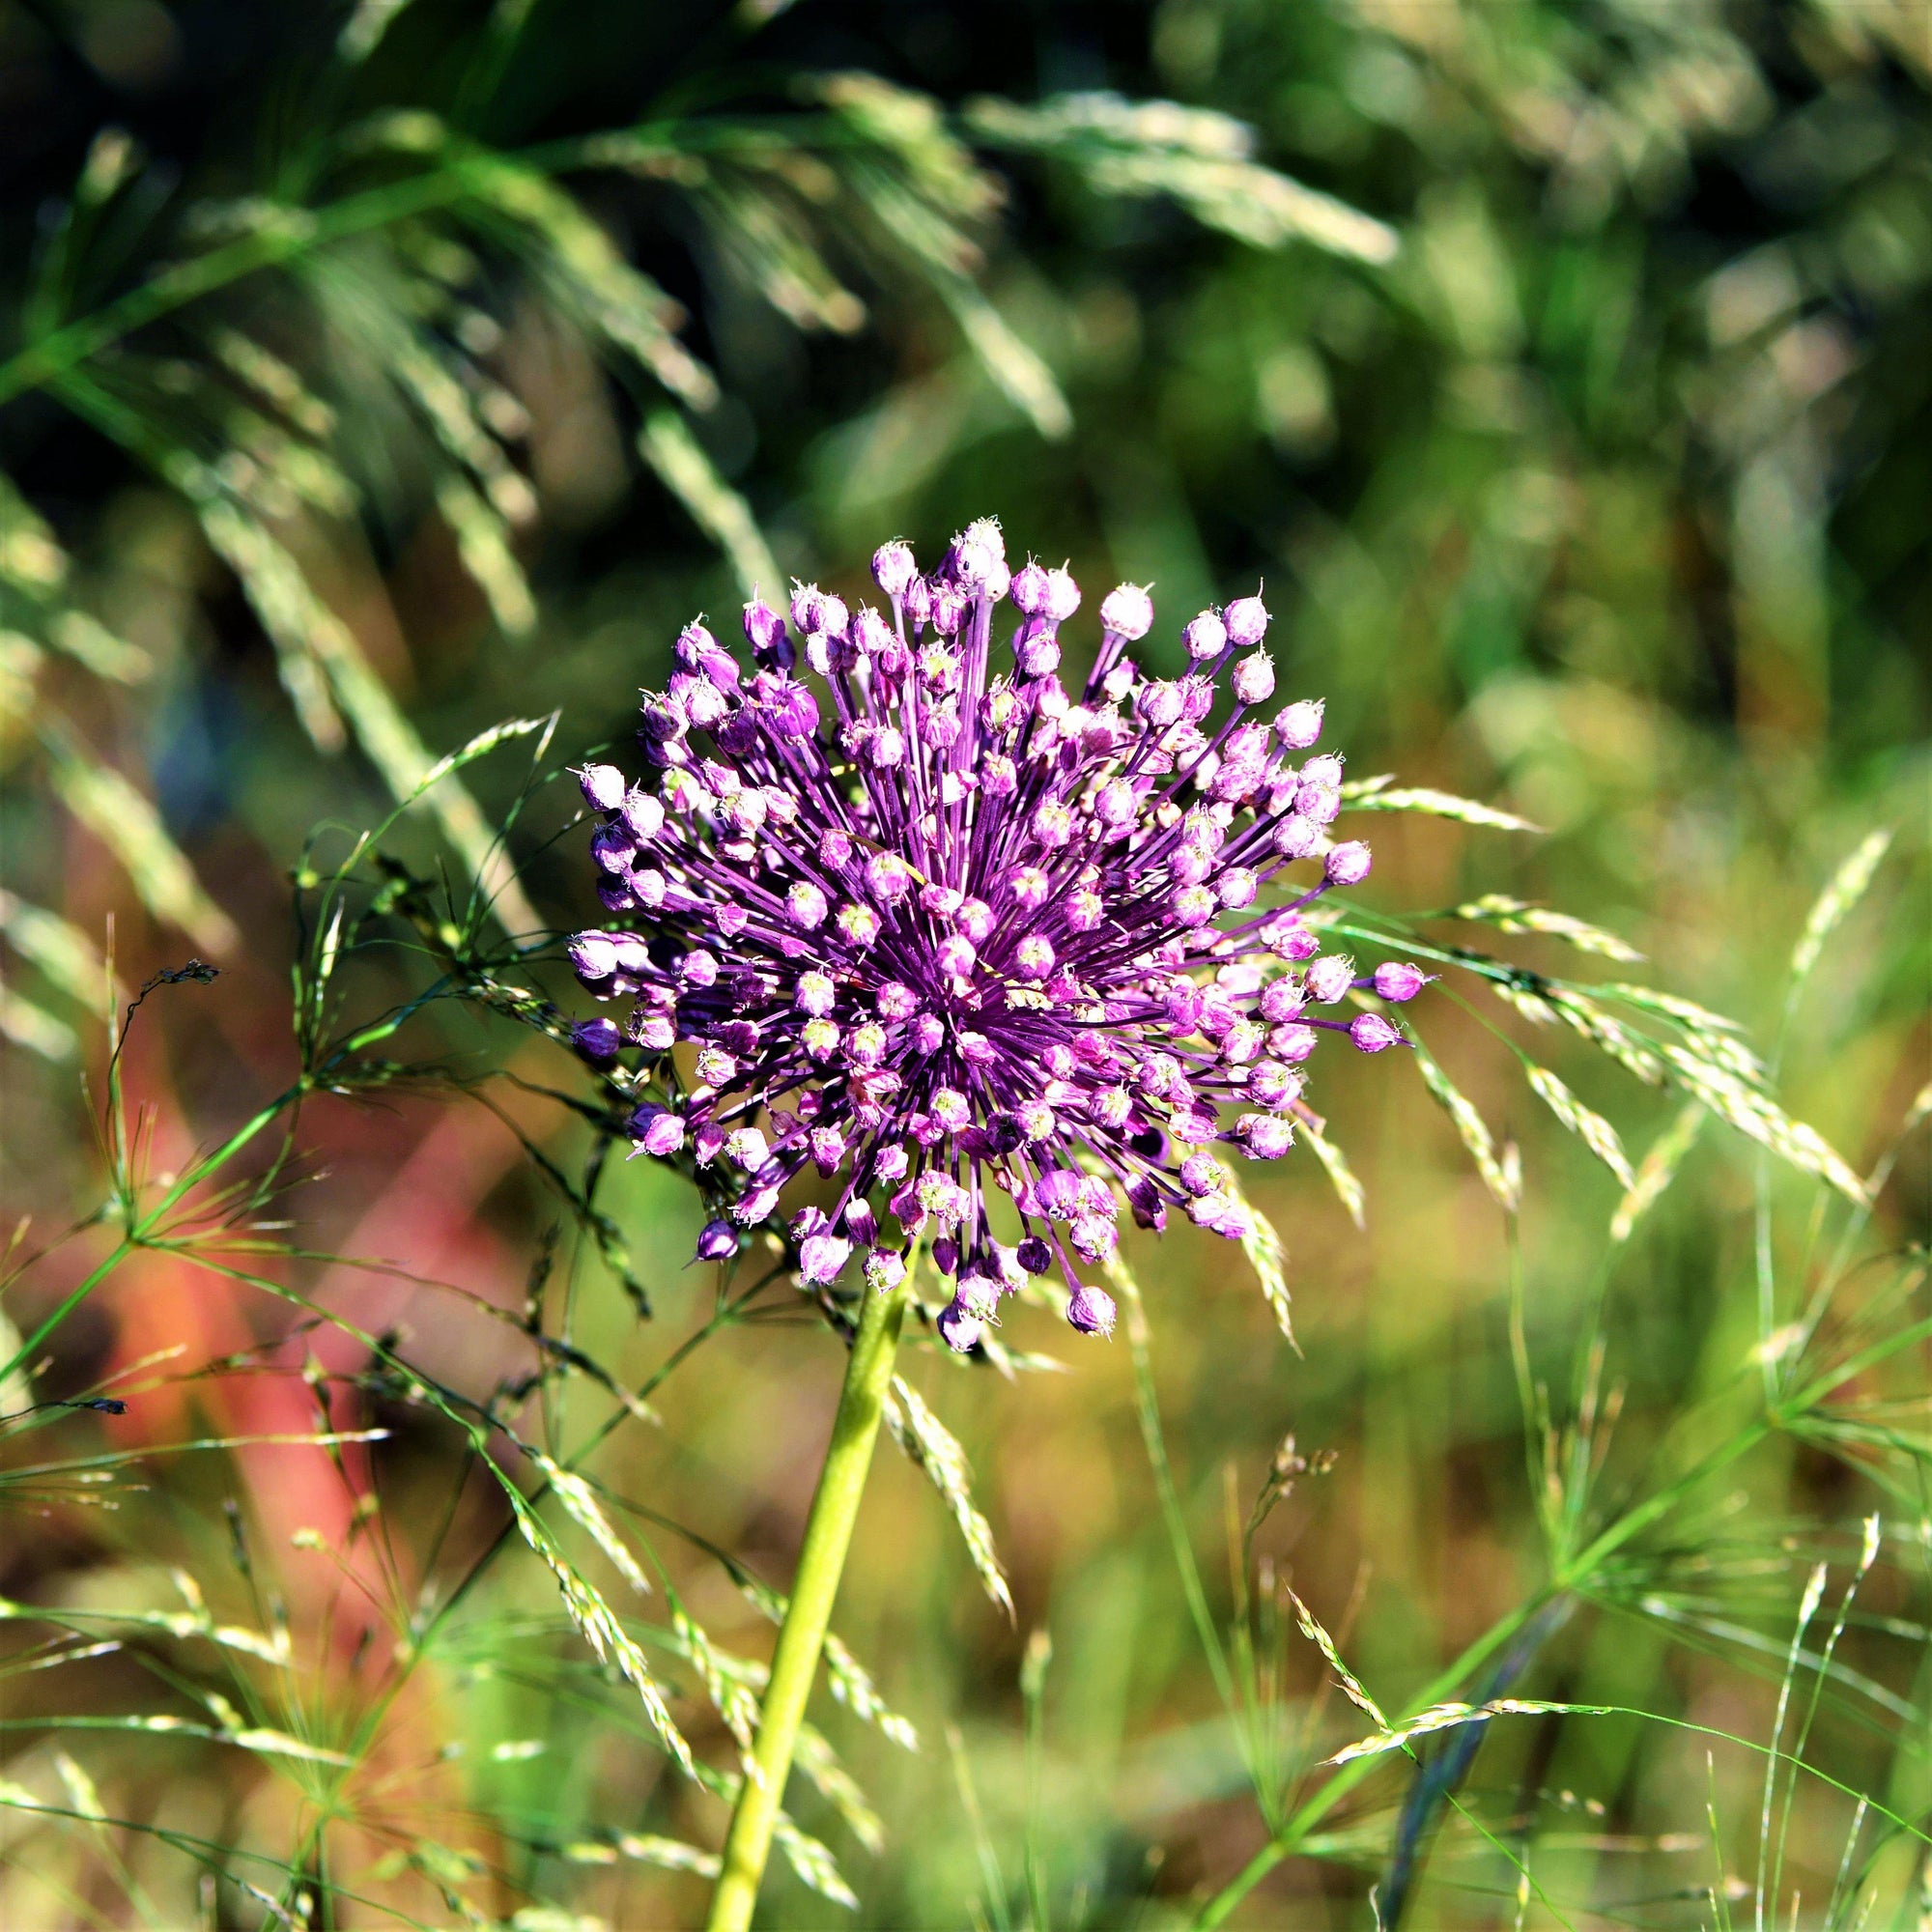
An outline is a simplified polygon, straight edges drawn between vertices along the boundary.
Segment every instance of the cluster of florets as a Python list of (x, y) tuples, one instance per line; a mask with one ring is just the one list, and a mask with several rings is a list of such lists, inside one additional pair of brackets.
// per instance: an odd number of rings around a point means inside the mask
[[(951, 1346), (969, 1350), (1027, 1277), (1059, 1274), (1076, 1329), (1108, 1332), (1114, 1304), (1075, 1269), (1113, 1255), (1122, 1207), (1157, 1231), (1172, 1210), (1231, 1238), (1247, 1226), (1220, 1151), (1271, 1161), (1293, 1145), (1311, 1057), (1325, 1031), (1375, 1054), (1404, 1037), (1366, 999), (1406, 1001), (1425, 980), (1409, 964), (1361, 973), (1302, 916), (1313, 899), (1368, 876), (1369, 847), (1330, 836), (1344, 804), (1341, 757), (1318, 753), (1322, 702), (1304, 698), (1262, 716), (1276, 685), (1259, 596), (1198, 613), (1181, 630), (1185, 674), (1151, 677), (1126, 653), (1154, 624), (1148, 591), (1122, 584), (1101, 601), (1099, 648), (1077, 696), (1061, 680), (1062, 630), (1082, 600), (1066, 569), (1009, 568), (998, 525), (982, 521), (959, 535), (930, 576), (895, 541), (872, 559), (886, 610), (797, 585), (787, 616), (755, 600), (743, 612), (750, 672), (698, 622), (681, 633), (668, 688), (644, 694), (639, 740), (655, 778), (644, 787), (601, 763), (582, 771), (608, 928), (577, 934), (569, 955), (585, 988), (629, 1009), (575, 1030), (591, 1059), (686, 1054), (632, 1121), (639, 1151), (694, 1159), (718, 1206), (697, 1255), (724, 1259), (809, 1168), (826, 1184), (788, 1219), (806, 1283), (827, 1284), (856, 1260), (873, 1289), (895, 1287), (918, 1238), (957, 1290), (938, 1327)], [(996, 659), (994, 630), (1003, 603), (1017, 620)], [(1298, 867), (1314, 873), (1264, 909)], [(1233, 704), (1216, 720), (1224, 672)]]

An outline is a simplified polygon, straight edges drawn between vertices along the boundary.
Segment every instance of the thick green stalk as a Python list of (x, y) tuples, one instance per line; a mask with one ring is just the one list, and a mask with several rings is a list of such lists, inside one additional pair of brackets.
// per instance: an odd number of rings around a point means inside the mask
[(900, 1284), (887, 1295), (867, 1293), (825, 1460), (810, 1514), (790, 1600), (775, 1652), (753, 1756), (759, 1778), (746, 1777), (734, 1810), (706, 1926), (708, 1932), (748, 1932), (807, 1701), (819, 1661), (880, 1424), (914, 1272), (910, 1266)]

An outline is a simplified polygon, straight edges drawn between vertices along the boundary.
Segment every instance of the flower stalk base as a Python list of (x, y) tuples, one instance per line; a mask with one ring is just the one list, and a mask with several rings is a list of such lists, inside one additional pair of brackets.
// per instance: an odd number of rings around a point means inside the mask
[(825, 1460), (809, 1517), (790, 1601), (774, 1655), (753, 1754), (762, 1780), (745, 1779), (733, 1813), (705, 1932), (748, 1932), (810, 1688), (815, 1676), (881, 1422), (908, 1301), (911, 1269), (890, 1293), (866, 1294)]

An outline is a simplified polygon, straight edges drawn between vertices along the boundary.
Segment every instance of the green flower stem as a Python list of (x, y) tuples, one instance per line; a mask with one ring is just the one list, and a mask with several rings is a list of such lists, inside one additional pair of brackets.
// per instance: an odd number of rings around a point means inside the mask
[(898, 1286), (884, 1296), (867, 1292), (825, 1461), (809, 1518), (790, 1600), (775, 1650), (753, 1757), (760, 1778), (746, 1777), (735, 1805), (705, 1932), (748, 1932), (810, 1690), (814, 1679), (876, 1440), (915, 1271), (909, 1255), (907, 1271)]

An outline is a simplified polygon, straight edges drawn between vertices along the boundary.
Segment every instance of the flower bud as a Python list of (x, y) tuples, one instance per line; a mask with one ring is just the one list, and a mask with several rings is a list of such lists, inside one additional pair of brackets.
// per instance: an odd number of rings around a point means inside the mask
[(912, 548), (902, 541), (895, 540), (882, 545), (874, 554), (871, 566), (874, 581), (885, 595), (895, 601), (902, 599), (919, 575)]
[(1236, 1134), (1249, 1159), (1276, 1159), (1287, 1152), (1293, 1145), (1293, 1133), (1291, 1122), (1274, 1115), (1263, 1114), (1243, 1114), (1236, 1124)]
[(1223, 616), (1229, 642), (1239, 648), (1248, 648), (1261, 642), (1266, 632), (1269, 621), (1269, 613), (1258, 595), (1236, 600), (1226, 607)]
[(1130, 1182), (1125, 1191), (1136, 1225), (1158, 1233), (1165, 1229), (1166, 1206), (1158, 1190), (1151, 1179), (1144, 1176)]
[(1142, 722), (1153, 730), (1164, 731), (1179, 722), (1183, 708), (1183, 695), (1179, 684), (1171, 681), (1155, 680), (1143, 684), (1135, 695), (1135, 708)]
[(1413, 998), (1432, 976), (1425, 975), (1417, 965), (1402, 962), (1386, 962), (1377, 967), (1372, 981), (1376, 993), (1382, 999), (1396, 1003), (1406, 1002)]
[(1304, 750), (1313, 746), (1321, 736), (1324, 705), (1323, 699), (1296, 701), (1283, 708), (1276, 718), (1275, 730), (1284, 746), (1292, 750)]
[(717, 652), (719, 648), (715, 638), (701, 621), (693, 621), (683, 628), (673, 645), (673, 654), (679, 664), (688, 670), (700, 670), (708, 654)]
[(590, 764), (582, 768), (578, 775), (583, 797), (592, 809), (603, 811), (615, 810), (622, 803), (626, 788), (625, 777), (618, 768), (606, 764)]
[(1324, 875), (1329, 883), (1347, 886), (1358, 885), (1370, 874), (1372, 862), (1369, 847), (1363, 841), (1348, 841), (1336, 845), (1325, 855)]
[(786, 670), (794, 660), (791, 642), (782, 616), (760, 599), (754, 598), (743, 608), (743, 630), (748, 642), (759, 663)]
[(1015, 638), (1014, 656), (1016, 670), (1028, 679), (1044, 677), (1054, 672), (1061, 663), (1062, 651), (1057, 633), (1049, 628), (1026, 631)]
[(1102, 602), (1099, 614), (1104, 628), (1126, 641), (1137, 641), (1146, 636), (1152, 624), (1154, 614), (1151, 599), (1145, 587), (1124, 583), (1112, 590)]
[(985, 1324), (983, 1319), (974, 1312), (962, 1296), (956, 1294), (937, 1318), (936, 1325), (942, 1341), (954, 1351), (962, 1354), (969, 1353), (982, 1339)]
[(591, 838), (592, 859), (603, 869), (615, 873), (626, 872), (637, 851), (637, 843), (629, 830), (620, 822), (600, 827)]
[(687, 721), (677, 701), (668, 695), (645, 691), (640, 696), (640, 739), (661, 745), (681, 737), (687, 728)]
[(736, 1253), (739, 1242), (739, 1236), (726, 1220), (715, 1219), (706, 1224), (698, 1236), (693, 1260), (699, 1262), (715, 1262), (726, 1260)]
[(660, 838), (666, 822), (666, 814), (662, 804), (653, 794), (634, 786), (624, 794), (619, 810), (620, 820), (639, 845), (648, 845)]
[(824, 893), (810, 881), (799, 880), (789, 888), (786, 895), (787, 917), (793, 925), (802, 930), (813, 930), (822, 925), (829, 913), (829, 904)]
[(1075, 1288), (1068, 1303), (1067, 1320), (1076, 1330), (1084, 1334), (1095, 1334), (1110, 1337), (1116, 1321), (1116, 1309), (1112, 1298), (1101, 1289), (1083, 1283)]
[(842, 1269), (852, 1251), (851, 1241), (827, 1234), (815, 1234), (806, 1237), (800, 1244), (800, 1266), (803, 1279), (810, 1284), (830, 1283)]
[(661, 1157), (677, 1153), (685, 1144), (686, 1134), (685, 1122), (678, 1115), (660, 1105), (645, 1101), (634, 1111), (629, 1127), (635, 1144), (639, 1151)]
[(906, 1266), (903, 1255), (897, 1249), (874, 1248), (867, 1254), (864, 1266), (867, 1285), (876, 1293), (887, 1293), (898, 1286), (905, 1276)]
[(1232, 688), (1238, 702), (1245, 706), (1263, 703), (1273, 694), (1275, 681), (1272, 660), (1266, 651), (1258, 651), (1235, 664), (1231, 680)]
[(1051, 622), (1058, 624), (1067, 621), (1079, 609), (1081, 598), (1079, 586), (1066, 567), (1063, 565), (1047, 573), (1047, 594), (1044, 613)]
[(816, 584), (806, 584), (795, 581), (790, 601), (790, 615), (792, 623), (801, 634), (808, 635), (827, 628), (822, 620), (824, 597)]
[(881, 614), (869, 605), (862, 607), (853, 621), (850, 635), (853, 645), (868, 659), (876, 659), (880, 654), (894, 651), (897, 644), (896, 633)]
[(1307, 990), (1299, 980), (1292, 977), (1283, 977), (1272, 981), (1264, 988), (1258, 1003), (1260, 1014), (1271, 1025), (1286, 1024), (1298, 1018), (1307, 1004)]
[(1202, 611), (1184, 626), (1181, 635), (1181, 641), (1190, 659), (1198, 664), (1217, 658), (1228, 644), (1228, 634), (1221, 617), (1213, 611)]
[(1320, 1004), (1335, 1004), (1344, 999), (1353, 983), (1354, 974), (1353, 960), (1343, 954), (1323, 954), (1314, 959), (1308, 966), (1305, 977), (1309, 996)]
[(567, 952), (574, 971), (582, 981), (587, 984), (606, 980), (616, 970), (617, 960), (616, 943), (611, 935), (592, 930), (576, 934), (568, 944)]
[(570, 1030), (572, 1044), (582, 1057), (593, 1064), (608, 1064), (615, 1059), (623, 1043), (622, 1035), (615, 1023), (607, 1017), (600, 1016), (573, 1024)]
[(1379, 1013), (1362, 1013), (1350, 1024), (1349, 1032), (1353, 1044), (1364, 1053), (1375, 1053), (1403, 1042), (1403, 1034)]

